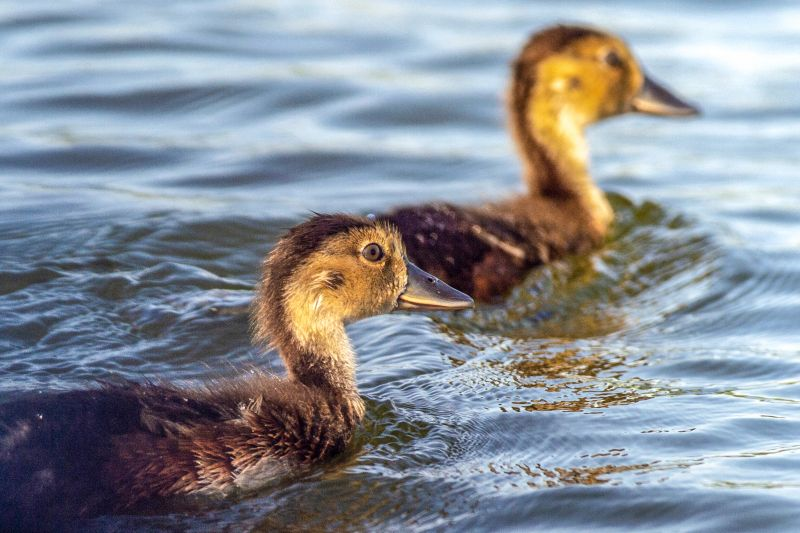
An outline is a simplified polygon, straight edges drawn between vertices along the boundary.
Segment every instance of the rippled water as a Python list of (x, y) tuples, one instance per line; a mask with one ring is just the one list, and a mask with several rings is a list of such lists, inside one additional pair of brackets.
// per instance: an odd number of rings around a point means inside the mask
[(111, 373), (138, 380), (155, 377), (188, 380), (231, 375), (251, 364), (282, 371), (275, 354), (261, 355), (249, 345), (246, 313), (260, 259), (284, 229), (316, 211), (380, 211), (401, 203), (431, 200), (477, 201), (519, 188), (519, 165), (505, 130), (501, 103), (509, 62), (530, 30), (561, 20), (589, 22), (623, 34), (653, 74), (704, 107), (704, 117), (689, 121), (626, 117), (592, 128), (593, 172), (612, 198), (619, 224), (602, 250), (537, 270), (501, 305), (456, 315), (393, 315), (366, 320), (349, 328), (360, 359), (359, 381), (368, 403), (368, 418), (348, 454), (296, 479), (283, 479), (240, 501), (213, 502), (192, 513), (163, 508), (144, 515), (102, 517), (89, 525), (96, 530), (160, 529), (457, 529), (537, 528), (796, 529), (800, 524), (800, 151), (800, 8), (793, 2), (750, 3), (642, 2), (465, 2), (208, 0), (201, 2), (5, 2), (0, 9), (0, 391), (5, 399), (22, 390), (74, 389)]

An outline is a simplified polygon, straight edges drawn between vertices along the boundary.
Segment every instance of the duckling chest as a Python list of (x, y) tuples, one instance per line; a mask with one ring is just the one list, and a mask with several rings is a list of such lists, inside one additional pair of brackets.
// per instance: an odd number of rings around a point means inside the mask
[(187, 425), (174, 426), (173, 431), (144, 431), (126, 435), (116, 441), (117, 460), (113, 473), (117, 487), (127, 505), (150, 497), (198, 493), (208, 494), (225, 493), (234, 488), (249, 490), (260, 486), (272, 479), (301, 471), (306, 466), (333, 456), (345, 449), (363, 412), (348, 403), (329, 403), (294, 397), (290, 398), (257, 398), (239, 407), (220, 419)]
[(237, 444), (232, 443), (231, 449), (242, 451), (241, 457), (233, 459), (235, 466), (244, 467), (248, 452), (255, 461), (264, 458), (278, 458), (297, 463), (309, 463), (325, 459), (342, 451), (348, 444), (356, 427), (363, 414), (348, 403), (336, 404), (299, 402), (290, 406), (263, 405), (243, 413), (242, 419), (247, 424), (249, 431), (236, 435)]

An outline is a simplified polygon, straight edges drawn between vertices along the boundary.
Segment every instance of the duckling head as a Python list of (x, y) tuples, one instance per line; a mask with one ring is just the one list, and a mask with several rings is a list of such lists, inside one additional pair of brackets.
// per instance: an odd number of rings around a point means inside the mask
[(604, 234), (613, 218), (613, 212), (605, 197), (593, 182), (588, 169), (589, 154), (584, 134), (585, 127), (602, 119), (630, 112), (669, 116), (698, 114), (697, 108), (685, 102), (646, 75), (629, 48), (620, 38), (595, 29), (573, 26), (555, 26), (534, 34), (523, 48), (514, 63), (508, 104), (511, 130), (522, 157), (525, 178), (530, 193), (560, 198), (567, 196), (579, 198), (588, 210), (592, 226), (598, 235)]
[(666, 116), (682, 116), (698, 114), (698, 109), (674, 95), (647, 75), (625, 42), (615, 36), (595, 29), (573, 26), (556, 26), (536, 33), (524, 47), (514, 64), (514, 99), (545, 104), (554, 115), (567, 114), (577, 125), (582, 127), (602, 119), (629, 112), (636, 112)]
[(392, 225), (367, 218), (344, 215), (318, 215), (292, 229), (278, 243), (264, 262), (262, 282), (253, 306), (253, 329), (256, 340), (270, 343), (281, 351), (290, 373), (296, 376), (302, 373), (292, 355), (303, 355), (304, 365), (325, 366), (321, 361), (333, 359), (353, 359), (343, 325), (349, 322), (399, 309), (418, 310), (433, 309), (454, 310), (472, 307), (472, 299), (408, 262), (400, 233)]

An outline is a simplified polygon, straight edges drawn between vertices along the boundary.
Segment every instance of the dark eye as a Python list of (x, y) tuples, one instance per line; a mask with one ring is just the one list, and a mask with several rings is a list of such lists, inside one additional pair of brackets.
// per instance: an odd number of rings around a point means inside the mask
[(611, 50), (604, 56), (603, 61), (608, 65), (615, 68), (619, 68), (623, 65), (623, 61), (617, 53), (618, 52)]
[(384, 256), (384, 252), (381, 246), (375, 243), (371, 243), (366, 246), (362, 251), (362, 256), (369, 261), (374, 262), (381, 260)]

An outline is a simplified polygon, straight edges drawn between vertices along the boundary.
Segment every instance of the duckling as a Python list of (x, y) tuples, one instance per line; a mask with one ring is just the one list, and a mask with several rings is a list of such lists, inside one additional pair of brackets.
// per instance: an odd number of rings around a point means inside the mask
[(236, 380), (211, 382), (197, 389), (170, 384), (105, 383), (90, 390), (35, 395), (0, 405), (0, 525), (20, 529), (50, 528), (64, 520), (129, 509), (137, 504), (171, 496), (199, 494), (225, 494), (234, 489), (251, 489), (266, 479), (333, 456), (344, 449), (366, 409), (357, 389), (354, 354), (344, 328), (346, 323), (393, 310), (457, 310), (472, 307), (472, 298), (450, 287), (408, 262), (400, 234), (389, 224), (372, 219), (341, 215), (318, 215), (288, 231), (266, 258), (259, 290), (252, 306), (252, 326), (255, 342), (276, 347), (285, 364), (287, 376), (279, 379), (260, 372)]
[(467, 207), (442, 203), (398, 208), (381, 217), (400, 228), (411, 259), (446, 282), (482, 301), (494, 301), (516, 285), (530, 268), (570, 254), (585, 253), (602, 243), (615, 216), (609, 202), (590, 176), (584, 128), (592, 123), (629, 112), (666, 116), (684, 116), (698, 114), (698, 109), (680, 99), (645, 74), (626, 44), (618, 37), (595, 29), (573, 26), (554, 26), (533, 35), (513, 63), (507, 108), (510, 129), (522, 159), (527, 193), (499, 202)]

